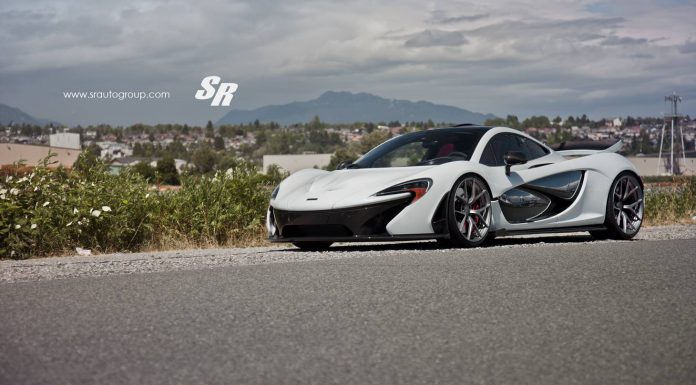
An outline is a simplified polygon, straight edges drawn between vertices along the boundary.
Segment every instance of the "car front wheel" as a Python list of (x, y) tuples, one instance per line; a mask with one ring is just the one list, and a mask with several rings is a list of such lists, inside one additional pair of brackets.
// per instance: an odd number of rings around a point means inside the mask
[(448, 205), (448, 226), (450, 233), (450, 243), (457, 247), (476, 247), (485, 242), (488, 238), (492, 215), (491, 204), (491, 194), (485, 182), (477, 176), (468, 174), (463, 176), (457, 180), (450, 191)]

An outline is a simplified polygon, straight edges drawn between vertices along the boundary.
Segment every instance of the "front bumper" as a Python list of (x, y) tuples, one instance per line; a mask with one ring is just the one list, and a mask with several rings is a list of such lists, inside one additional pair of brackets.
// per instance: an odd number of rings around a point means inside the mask
[(395, 200), (351, 208), (313, 211), (297, 211), (277, 210), (270, 206), (267, 218), (269, 222), (269, 240), (275, 242), (322, 241), (344, 242), (365, 241), (384, 241), (433, 239), (439, 236), (435, 234), (419, 234), (396, 236), (389, 234), (386, 229), (387, 224), (400, 212), (411, 203), (412, 198), (408, 197)]

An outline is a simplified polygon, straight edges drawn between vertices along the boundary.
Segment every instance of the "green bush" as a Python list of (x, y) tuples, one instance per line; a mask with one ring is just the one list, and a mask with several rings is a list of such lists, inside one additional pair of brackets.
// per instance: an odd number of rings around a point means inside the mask
[[(109, 174), (105, 166), (82, 156), (72, 173), (60, 168), (53, 170), (48, 168), (48, 159), (30, 172), (7, 175), (0, 185), (0, 256), (19, 258), (60, 253), (79, 247), (103, 251), (136, 249), (149, 238), (152, 230), (151, 212), (156, 202), (148, 196), (147, 185), (141, 177), (129, 171), (117, 176)], [(88, 168), (84, 162), (90, 163)]]
[(144, 178), (132, 169), (117, 175), (109, 174), (105, 165), (82, 155), (72, 171), (49, 168), (50, 157), (34, 169), (18, 167), (5, 172), (5, 176), (0, 180), (0, 258), (23, 258), (71, 253), (78, 247), (100, 252), (141, 250), (148, 248), (167, 248), (170, 239), (183, 239), (190, 245), (225, 245), (238, 240), (252, 237), (258, 241), (270, 192), (283, 176), (277, 173), (269, 175), (259, 174), (252, 164), (239, 160), (226, 172), (219, 172), (211, 177), (185, 178), (180, 190), (160, 193), (151, 190)]
[(165, 194), (159, 207), (159, 224), (164, 235), (185, 241), (185, 243), (195, 245), (224, 245), (241, 238), (257, 236), (264, 224), (266, 210), (272, 189), (279, 183), (282, 176), (259, 174), (253, 164), (240, 160), (225, 172), (219, 171), (213, 176), (194, 177), (190, 176), (184, 178), (181, 189), (175, 193)]

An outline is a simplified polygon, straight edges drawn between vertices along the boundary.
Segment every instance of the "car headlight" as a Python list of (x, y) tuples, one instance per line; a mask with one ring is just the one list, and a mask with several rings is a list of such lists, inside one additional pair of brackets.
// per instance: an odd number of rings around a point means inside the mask
[(277, 197), (279, 190), (279, 186), (278, 186), (272, 191), (271, 198), (271, 199), (275, 199)]
[(378, 196), (391, 195), (395, 194), (406, 193), (412, 193), (413, 198), (411, 203), (415, 202), (426, 194), (432, 184), (432, 180), (427, 178), (423, 178), (425, 179), (420, 179), (406, 182), (395, 185), (379, 192), (374, 195)]

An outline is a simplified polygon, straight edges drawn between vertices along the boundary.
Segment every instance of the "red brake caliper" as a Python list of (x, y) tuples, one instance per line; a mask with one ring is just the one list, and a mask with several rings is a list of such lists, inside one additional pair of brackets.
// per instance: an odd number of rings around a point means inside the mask
[[(474, 202), (471, 206), (471, 210), (475, 210), (479, 209), (480, 205), (478, 202)], [(478, 226), (480, 218), (479, 216), (474, 216), (473, 220), (476, 225)]]

